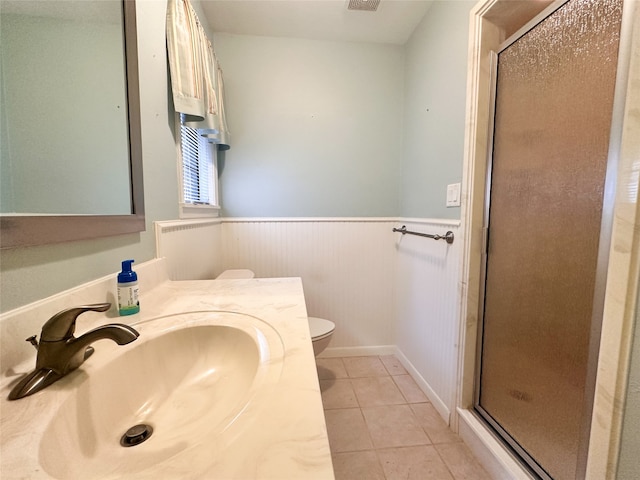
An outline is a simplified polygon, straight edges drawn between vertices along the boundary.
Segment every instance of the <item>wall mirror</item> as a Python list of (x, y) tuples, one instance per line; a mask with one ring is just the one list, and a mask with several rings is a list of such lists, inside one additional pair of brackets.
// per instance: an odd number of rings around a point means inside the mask
[(96, 2), (81, 0), (3, 0), (0, 4), (0, 214), (0, 248), (54, 243), (137, 232), (145, 230), (135, 9), (135, 0), (111, 0)]

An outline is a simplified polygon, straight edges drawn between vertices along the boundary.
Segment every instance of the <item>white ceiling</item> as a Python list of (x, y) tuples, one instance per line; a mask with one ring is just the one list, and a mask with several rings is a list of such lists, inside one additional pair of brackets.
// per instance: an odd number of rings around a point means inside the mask
[(401, 45), (405, 43), (428, 9), (433, 0), (381, 0), (376, 12), (347, 10), (348, 0), (201, 0), (202, 9), (212, 30), (218, 32), (252, 35), (302, 38), (326, 40), (351, 41), (397, 44)]

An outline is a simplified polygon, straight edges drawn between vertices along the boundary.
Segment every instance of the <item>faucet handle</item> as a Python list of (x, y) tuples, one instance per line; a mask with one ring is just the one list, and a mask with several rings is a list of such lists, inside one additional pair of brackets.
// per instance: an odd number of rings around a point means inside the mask
[(111, 307), (111, 303), (100, 303), (73, 307), (62, 311), (54, 315), (44, 324), (40, 337), (40, 341), (48, 341), (52, 342), (57, 341), (66, 340), (72, 337), (75, 330), (75, 323), (78, 316), (83, 313), (88, 311), (105, 312)]
[(26, 341), (33, 345), (36, 350), (38, 350), (38, 344), (37, 337), (36, 335), (32, 335), (25, 340)]

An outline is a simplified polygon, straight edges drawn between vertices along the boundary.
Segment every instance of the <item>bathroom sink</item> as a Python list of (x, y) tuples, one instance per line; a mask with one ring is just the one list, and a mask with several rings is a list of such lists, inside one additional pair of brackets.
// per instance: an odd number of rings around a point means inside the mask
[[(139, 478), (196, 477), (210, 471), (219, 457), (248, 430), (259, 409), (259, 398), (269, 395), (280, 377), (283, 355), (282, 339), (273, 328), (256, 317), (237, 313), (206, 311), (166, 316), (134, 325), (141, 337), (124, 350), (114, 350), (111, 358), (85, 369), (76, 379), (72, 389), (44, 431), (39, 448), (40, 465), (48, 475), (57, 478)], [(129, 428), (142, 424), (138, 431), (122, 438)]]

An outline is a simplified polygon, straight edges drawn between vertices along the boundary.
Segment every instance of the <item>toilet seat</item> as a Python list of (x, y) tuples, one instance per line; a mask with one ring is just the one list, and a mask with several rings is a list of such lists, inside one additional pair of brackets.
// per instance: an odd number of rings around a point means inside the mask
[(332, 335), (335, 328), (334, 322), (324, 319), (316, 317), (308, 317), (308, 321), (312, 340), (317, 341)]
[(224, 271), (215, 278), (218, 279), (251, 279), (255, 276), (254, 272), (248, 269), (230, 269)]

